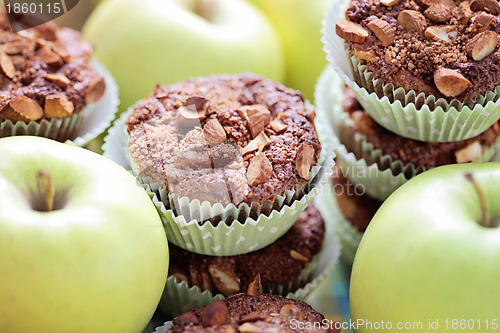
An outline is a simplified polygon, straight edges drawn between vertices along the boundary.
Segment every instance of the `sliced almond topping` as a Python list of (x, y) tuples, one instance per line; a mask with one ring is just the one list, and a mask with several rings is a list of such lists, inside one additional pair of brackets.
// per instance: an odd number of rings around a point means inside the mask
[(295, 250), (292, 249), (290, 252), (290, 257), (297, 260), (305, 262), (309, 262), (309, 258)]
[(377, 58), (374, 52), (370, 50), (368, 51), (366, 51), (354, 48), (354, 57), (360, 60), (364, 60), (368, 62), (375, 62)]
[(59, 55), (65, 63), (69, 63), (71, 60), (71, 56), (65, 46), (57, 44), (53, 44), (52, 47), (53, 51)]
[(265, 320), (267, 317), (260, 314), (256, 312), (252, 312), (247, 315), (239, 320), (238, 321), (239, 324), (242, 324), (248, 322), (252, 322)]
[(262, 294), (262, 290), (261, 279), (260, 274), (257, 274), (252, 282), (250, 282), (248, 287), (247, 294), (253, 296), (259, 295)]
[(284, 316), (290, 316), (296, 318), (300, 317), (301, 313), (301, 311), (299, 307), (292, 303), (287, 303), (289, 304), (285, 304), (280, 310), (280, 314)]
[(452, 8), (449, 6), (445, 4), (436, 4), (432, 5), (424, 11), (424, 16), (433, 21), (438, 23), (447, 21), (448, 20), (452, 17)]
[(339, 20), (336, 24), (336, 34), (341, 38), (352, 42), (359, 43), (363, 43), (368, 36), (368, 32), (360, 25), (354, 22), (346, 20)]
[(392, 45), (394, 41), (395, 35), (395, 30), (391, 27), (389, 23), (384, 20), (380, 19), (376, 19), (369, 22), (367, 26), (376, 36), (381, 42), (385, 47)]
[(399, 4), (401, 0), (381, 0), (380, 3), (385, 6), (393, 6)]
[(227, 297), (232, 296), (240, 291), (240, 280), (233, 271), (227, 271), (220, 268), (216, 265), (209, 265), (208, 269), (211, 276), (213, 282), (219, 291), (223, 293)]
[(87, 103), (92, 103), (96, 102), (101, 99), (105, 92), (106, 88), (106, 83), (104, 77), (97, 77), (92, 80), (89, 84), (86, 94), (85, 99)]
[(452, 9), (456, 7), (454, 0), (417, 0), (417, 2), (420, 6), (424, 7), (424, 9), (433, 5), (438, 4), (443, 4), (447, 5), (452, 8)]
[(74, 109), (74, 105), (68, 98), (65, 94), (54, 94), (46, 97), (45, 102), (44, 111), (47, 118), (60, 118), (69, 116), (73, 113)]
[(288, 126), (277, 120), (272, 120), (271, 122), (270, 120), (270, 125), (273, 131), (279, 134), (284, 132), (287, 128)]
[(208, 143), (220, 143), (226, 141), (226, 132), (217, 119), (209, 119), (203, 128), (203, 132), (205, 139)]
[(434, 71), (434, 82), (439, 91), (446, 97), (455, 97), (460, 95), (466, 90), (471, 87), (472, 87), (472, 83), (461, 74), (454, 70), (449, 69), (441, 67)]
[(52, 82), (61, 87), (64, 87), (70, 84), (71, 82), (65, 75), (56, 73), (53, 74), (51, 73), (44, 75), (44, 78)]
[(496, 0), (472, 0), (470, 4), (470, 7), (472, 11), (476, 12), (481, 11), (485, 11), (490, 13), (494, 15), (499, 15), (500, 13), (500, 5), (498, 1)]
[(496, 32), (490, 31), (485, 31), (475, 36), (473, 39), (471, 39), (467, 45), (467, 51), (468, 55), (476, 61), (480, 61), (492, 53), (495, 49), (498, 42), (498, 37)]
[(472, 16), (472, 10), (471, 10), (469, 1), (462, 1), (459, 5), (459, 6), (454, 9), (453, 14), (460, 22), (461, 23), (465, 25), (469, 22)]
[(271, 115), (270, 111), (262, 105), (252, 105), (250, 106), (243, 106), (237, 109), (237, 111), (240, 117), (247, 122), (247, 125), (250, 131), (252, 138), (255, 138), (259, 133), (263, 131), (265, 127), (270, 123)]
[(262, 331), (262, 329), (255, 325), (247, 322), (243, 324), (238, 327), (239, 332), (246, 333), (261, 333)]
[(403, 10), (398, 16), (398, 24), (403, 30), (408, 31), (415, 31), (419, 33), (423, 33), (426, 29), (427, 25), (425, 18), (420, 12), (412, 10)]
[(251, 141), (242, 149), (241, 153), (242, 155), (246, 155), (246, 154), (257, 150), (262, 151), (262, 149), (266, 147), (271, 144), (271, 141), (267, 135), (263, 132), (261, 132), (256, 138)]
[(455, 155), (457, 163), (466, 163), (476, 161), (480, 158), (483, 152), (481, 144), (477, 141), (474, 141), (474, 142), (463, 148), (462, 149), (455, 152)]
[(457, 38), (458, 34), (458, 33), (455, 26), (447, 25), (440, 25), (436, 26), (432, 26), (428, 27), (425, 31), (425, 37), (429, 39), (436, 39), (440, 41), (450, 43)]
[(21, 121), (26, 122), (40, 120), (43, 116), (43, 110), (39, 104), (34, 100), (25, 96), (19, 96), (9, 101), (0, 114), (4, 120), (10, 119), (13, 122)]
[(199, 96), (193, 96), (186, 99), (185, 106), (193, 105), (195, 106), (197, 111), (201, 111), (204, 107), (208, 101), (208, 100), (203, 97)]
[(258, 152), (253, 158), (250, 163), (248, 168), (247, 173), (248, 184), (251, 186), (255, 186), (261, 184), (265, 182), (271, 178), (273, 172), (273, 168), (271, 163), (264, 153)]
[(35, 47), (35, 43), (30, 40), (26, 39), (22, 39), (24, 40), (16, 40), (6, 43), (1, 46), (2, 51), (10, 55), (20, 54), (24, 51), (29, 52), (33, 51)]
[(220, 300), (215, 301), (210, 303), (204, 307), (201, 313), (200, 317), (200, 321), (203, 326), (204, 327), (217, 326), (221, 326), (230, 323), (229, 310), (225, 302)]
[(59, 67), (63, 64), (63, 60), (57, 53), (53, 52), (51, 48), (47, 46), (43, 46), (38, 52), (38, 55), (40, 59), (48, 65), (50, 66)]
[(487, 30), (491, 23), (493, 22), (494, 16), (490, 14), (483, 12), (481, 12), (478, 14), (472, 19), (474, 28), (475, 28), (476, 33), (479, 33), (484, 31)]
[(296, 168), (299, 176), (308, 181), (310, 180), (309, 175), (310, 171), (314, 158), (315, 153), (315, 149), (310, 145), (304, 142), (299, 148), (297, 155), (296, 162)]
[(0, 50), (0, 66), (2, 70), (2, 71), (8, 78), (12, 79), (14, 78), (16, 74), (16, 70), (11, 58), (4, 52)]

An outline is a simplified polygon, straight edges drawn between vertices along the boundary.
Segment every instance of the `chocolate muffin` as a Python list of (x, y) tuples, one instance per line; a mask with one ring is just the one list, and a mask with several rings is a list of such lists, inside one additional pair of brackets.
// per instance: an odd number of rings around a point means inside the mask
[[(438, 142), (424, 142), (405, 138), (393, 133), (376, 123), (363, 109), (357, 100), (352, 90), (344, 88), (344, 99), (342, 103), (344, 114), (351, 120), (349, 129), (338, 129), (352, 132), (352, 138), (357, 133), (366, 137), (367, 142), (371, 143), (375, 149), (380, 149), (384, 155), (390, 156), (394, 161), (398, 160), (402, 161), (404, 165), (412, 164), (420, 171), (421, 171), (448, 164), (463, 163), (476, 161), (481, 158), (485, 151), (491, 148), (497, 141), (500, 134), (500, 127), (498, 122), (488, 130), (476, 137), (470, 139), (459, 141), (442, 143)], [(351, 151), (353, 151), (353, 143), (348, 140), (342, 140), (344, 145)]]
[(300, 193), (310, 180), (310, 170), (317, 163), (321, 148), (313, 122), (316, 112), (307, 107), (303, 96), (298, 92), (265, 78), (250, 74), (238, 75), (217, 75), (193, 79), (168, 86), (158, 85), (150, 96), (133, 107), (127, 121), (129, 139), (129, 152), (139, 175), (149, 177), (173, 194), (212, 203), (230, 204), (272, 202), (274, 198), (290, 190)]
[[(65, 28), (60, 30), (53, 23), (48, 23), (29, 29), (23, 30), (18, 33), (13, 33), (5, 11), (1, 11), (0, 19), (0, 122), (10, 121), (14, 122), (40, 122), (45, 119), (66, 118), (81, 112), (87, 104), (98, 101), (103, 95), (105, 91), (106, 82), (89, 61), (92, 55), (93, 47), (90, 42), (84, 40), (77, 31)], [(65, 133), (56, 139), (63, 141), (73, 137), (75, 133)], [(23, 24), (17, 21), (12, 24)]]
[(246, 333), (253, 332), (257, 333), (276, 332), (341, 332), (334, 329), (335, 325), (326, 320), (323, 315), (317, 312), (309, 305), (301, 301), (292, 300), (273, 295), (261, 294), (257, 295), (239, 294), (222, 301), (215, 301), (201, 308), (196, 308), (174, 319), (173, 326), (168, 332), (173, 333), (203, 332)]
[(284, 285), (299, 277), (303, 269), (309, 265), (314, 256), (321, 251), (325, 231), (324, 222), (319, 211), (311, 204), (306, 209), (288, 232), (274, 243), (258, 251), (240, 255), (219, 257), (201, 255), (183, 250), (170, 244), (170, 253), (169, 276), (175, 276), (178, 281), (185, 281), (190, 285), (196, 285), (203, 290), (208, 290), (215, 294), (221, 293), (227, 297), (246, 290), (256, 274), (260, 274), (262, 285), (266, 291), (273, 286)]
[(346, 219), (360, 232), (364, 232), (375, 214), (383, 202), (375, 199), (364, 193), (364, 189), (348, 180), (345, 176), (341, 166), (337, 162), (333, 169), (331, 180), (332, 187), (339, 209)]
[(336, 25), (336, 33), (347, 42), (350, 54), (361, 61), (374, 76), (387, 84), (391, 83), (408, 91), (413, 90), (419, 93), (463, 101), (494, 91), (500, 84), (500, 56), (498, 34), (500, 30), (500, 3), (496, 0), (473, 0), (469, 1), (449, 0), (353, 0), (345, 14), (346, 20), (339, 20)]

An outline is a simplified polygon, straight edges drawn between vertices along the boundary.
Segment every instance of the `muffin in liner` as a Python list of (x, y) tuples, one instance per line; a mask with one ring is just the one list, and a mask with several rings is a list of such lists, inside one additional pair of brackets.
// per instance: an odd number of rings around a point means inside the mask
[(347, 50), (343, 39), (337, 36), (335, 30), (335, 25), (338, 20), (343, 18), (347, 1), (334, 2), (323, 20), (322, 40), (325, 45), (324, 49), (327, 54), (327, 59), (340, 76), (355, 93), (362, 106), (380, 125), (401, 136), (422, 141), (442, 142), (459, 141), (474, 137), (484, 132), (500, 119), (500, 86), (484, 96), (479, 96), (472, 100), (466, 100), (462, 102), (455, 100), (449, 102), (444, 99), (417, 93), (413, 90), (405, 92), (403, 88), (395, 88), (392, 83), (385, 84), (379, 79), (374, 79), (373, 74), (367, 71), (365, 66), (360, 64), (359, 60), (351, 56)]
[[(301, 271), (300, 275), (292, 279), (289, 283), (268, 288), (264, 287), (262, 292), (270, 294), (275, 294), (298, 300), (305, 300), (314, 289), (328, 276), (340, 257), (340, 242), (336, 234), (334, 225), (331, 220), (325, 220), (325, 232), (321, 251), (314, 256), (312, 261)], [(169, 276), (167, 280), (166, 286), (159, 306), (164, 312), (174, 316), (180, 315), (192, 308), (203, 306), (215, 300), (225, 299), (224, 294), (214, 294), (206, 290), (202, 290), (197, 286), (190, 286), (184, 281), (179, 282), (175, 277)]]
[[(158, 210), (163, 221), (170, 242), (186, 250), (200, 254), (222, 256), (236, 255), (258, 250), (274, 242), (289, 230), (300, 214), (319, 192), (327, 181), (333, 162), (323, 149), (318, 164), (312, 168), (310, 180), (306, 185), (304, 191), (288, 191), (282, 196), (278, 196), (264, 207), (255, 203), (250, 206), (244, 203), (238, 205), (230, 204), (226, 206), (217, 203), (212, 205), (208, 202), (184, 198), (176, 198), (160, 188), (160, 184), (154, 183), (148, 178), (136, 177), (150, 195)], [(118, 119), (110, 130), (103, 146), (104, 154), (128, 170), (133, 170), (128, 148), (128, 136), (124, 121), (128, 115), (128, 111)], [(181, 213), (176, 214), (172, 208)]]
[[(343, 93), (343, 82), (331, 68), (326, 68), (318, 81), (316, 89), (317, 113), (317, 123), (327, 123), (331, 126), (318, 126), (318, 132), (323, 145), (327, 140), (334, 145), (337, 161), (342, 165), (344, 174), (352, 183), (361, 185), (369, 196), (383, 201), (399, 187), (417, 174), (426, 171), (425, 167), (415, 165), (411, 163), (405, 164), (399, 160), (394, 160), (390, 155), (384, 155), (380, 149), (375, 149), (365, 136), (354, 132), (351, 127), (352, 121), (343, 111), (341, 104)], [(500, 148), (500, 137), (495, 143), (483, 151), (482, 156), (474, 162), (488, 162)]]
[(79, 146), (83, 146), (103, 132), (106, 128), (110, 126), (118, 109), (119, 102), (118, 95), (118, 88), (113, 78), (106, 68), (94, 58), (91, 63), (97, 70), (99, 74), (105, 78), (106, 86), (106, 90), (104, 96), (97, 102), (86, 105), (83, 110), (76, 112), (70, 116), (61, 118), (44, 119), (40, 121), (32, 121), (27, 123), (20, 121), (14, 123), (10, 120), (0, 121), (0, 137), (23, 135), (39, 136)]

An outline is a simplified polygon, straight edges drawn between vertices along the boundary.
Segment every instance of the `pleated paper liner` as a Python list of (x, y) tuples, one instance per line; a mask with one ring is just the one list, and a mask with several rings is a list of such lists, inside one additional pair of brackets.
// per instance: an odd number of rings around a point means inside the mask
[(60, 118), (44, 119), (38, 122), (34, 121), (26, 123), (21, 121), (14, 123), (10, 120), (0, 121), (0, 138), (9, 136), (24, 135), (39, 136), (79, 146), (83, 146), (103, 132), (106, 128), (110, 126), (118, 109), (119, 102), (118, 95), (118, 88), (113, 78), (106, 68), (95, 59), (93, 59), (92, 63), (100, 74), (105, 78), (106, 84), (106, 90), (104, 96), (97, 102), (86, 105), (83, 110), (79, 111), (68, 117)]
[[(263, 286), (263, 293), (280, 295), (289, 298), (299, 300), (305, 300), (310, 293), (328, 276), (340, 257), (340, 243), (335, 232), (335, 227), (331, 221), (325, 220), (325, 232), (322, 249), (313, 259), (305, 269), (303, 269), (299, 276), (295, 277), (287, 285), (267, 286)], [(214, 294), (209, 291), (202, 290), (197, 286), (190, 286), (184, 281), (179, 282), (175, 277), (171, 276), (167, 278), (167, 283), (160, 304), (160, 309), (166, 313), (173, 316), (177, 316), (195, 307), (201, 307), (213, 301), (226, 298), (221, 294)]]
[[(305, 193), (297, 191), (289, 191), (282, 196), (278, 196), (265, 206), (275, 208), (261, 215), (261, 206), (255, 203), (250, 206), (245, 203), (236, 206), (231, 204), (224, 207), (220, 204), (212, 205), (208, 202), (201, 202), (184, 198), (176, 198), (160, 188), (160, 183), (151, 183), (149, 178), (137, 177), (138, 181), (144, 186), (158, 209), (166, 230), (169, 241), (186, 250), (200, 254), (209, 255), (225, 256), (242, 254), (258, 250), (274, 242), (289, 230), (300, 214), (321, 190), (326, 183), (334, 163), (323, 149), (318, 165), (311, 170), (311, 180), (307, 183)], [(128, 136), (124, 123), (128, 113), (124, 113), (114, 124), (105, 140), (103, 147), (104, 154), (128, 170), (132, 170), (131, 160), (128, 151)], [(177, 215), (171, 208), (178, 204), (183, 215)], [(210, 219), (216, 223), (205, 222)]]
[[(376, 199), (383, 201), (399, 187), (407, 181), (419, 173), (424, 172), (427, 168), (410, 164), (405, 164), (399, 160), (393, 160), (391, 156), (385, 154), (379, 149), (375, 149), (365, 136), (354, 132), (352, 128), (352, 120), (343, 112), (341, 104), (343, 96), (343, 83), (337, 74), (331, 69), (327, 67), (322, 74), (317, 84), (315, 97), (318, 104), (317, 113), (318, 123), (329, 123), (331, 128), (319, 127), (319, 133), (322, 143), (332, 137), (339, 136), (334, 149), (338, 163), (342, 166), (344, 174), (352, 183), (362, 185), (368, 195)], [(485, 162), (490, 160), (500, 147), (500, 137), (493, 145), (484, 150), (482, 156), (473, 162)]]
[(327, 54), (327, 59), (340, 76), (355, 93), (362, 106), (380, 125), (401, 136), (421, 141), (440, 142), (460, 141), (477, 136), (485, 131), (500, 119), (500, 87), (484, 96), (479, 96), (472, 100), (467, 100), (463, 102), (456, 100), (449, 102), (442, 98), (437, 99), (433, 96), (426, 96), (422, 93), (418, 94), (414, 91), (405, 92), (402, 88), (395, 89), (392, 83), (386, 84), (380, 79), (374, 79), (373, 74), (366, 70), (366, 66), (360, 65), (359, 60), (350, 56), (342, 39), (335, 34), (335, 25), (338, 20), (344, 18), (345, 9), (348, 1), (334, 2), (326, 15), (322, 30), (323, 36), (322, 40), (325, 45), (324, 49)]
[(331, 188), (331, 186), (327, 186), (320, 194), (315, 201), (315, 205), (321, 213), (326, 223), (331, 224), (340, 242), (342, 258), (343, 262), (351, 266), (356, 252), (362, 237), (362, 233), (355, 228), (345, 217), (340, 210), (337, 203), (336, 197)]

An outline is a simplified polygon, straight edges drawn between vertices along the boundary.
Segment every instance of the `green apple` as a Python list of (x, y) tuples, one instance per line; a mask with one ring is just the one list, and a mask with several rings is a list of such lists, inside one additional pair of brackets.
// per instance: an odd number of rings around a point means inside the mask
[(327, 63), (325, 54), (322, 49), (323, 45), (321, 41), (321, 23), (332, 0), (249, 0), (263, 10), (271, 21), (278, 33), (284, 49), (286, 61), (286, 73), (285, 84), (293, 88), (301, 90), (308, 99), (313, 100), (313, 94), (316, 81), (321, 72)]
[(188, 79), (189, 77), (220, 73), (254, 72), (279, 81), (284, 77), (284, 62), (280, 42), (273, 28), (264, 15), (243, 0), (108, 0), (99, 4), (88, 20), (83, 30), (84, 36), (95, 43), (96, 49), (95, 55), (113, 74), (119, 86), (122, 103), (121, 107), (122, 111), (140, 99), (148, 95), (157, 83), (168, 84)]
[(364, 235), (356, 255), (353, 267), (350, 292), (352, 321), (362, 324), (356, 328), (358, 333), (387, 331), (396, 332), (475, 332), (498, 331), (500, 327), (500, 230), (498, 226), (500, 213), (500, 163), (450, 165), (437, 168), (416, 177), (400, 188), (384, 203), (373, 219)]
[(146, 326), (156, 308), (166, 281), (168, 266), (168, 248), (164, 228), (153, 204), (143, 189), (136, 185), (135, 178), (112, 161), (86, 150), (41, 138), (20, 136), (0, 139), (0, 268), (0, 332), (16, 333), (95, 332), (138, 333)]

